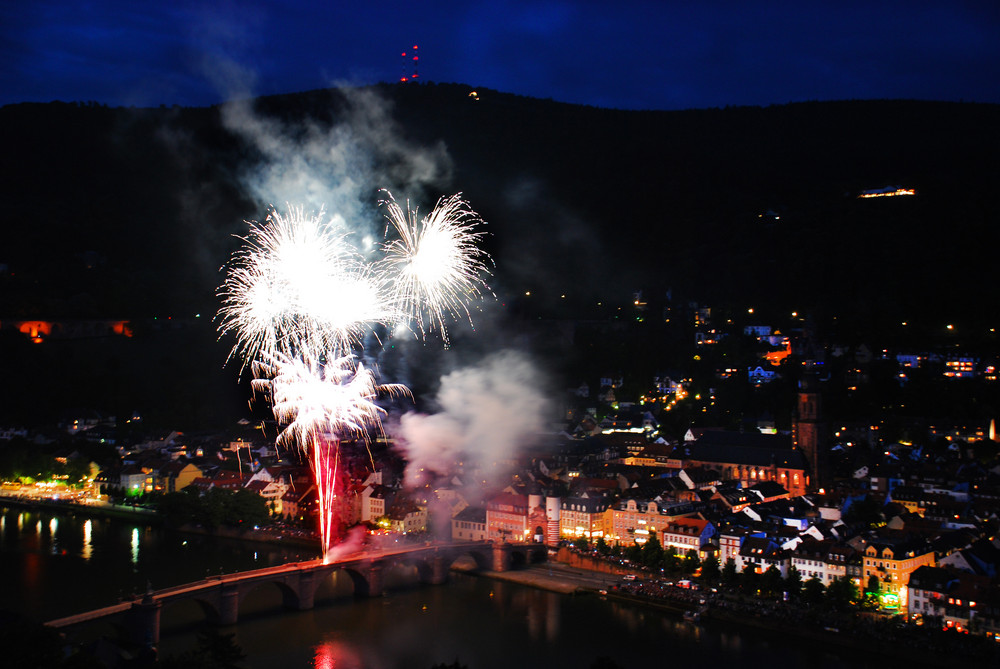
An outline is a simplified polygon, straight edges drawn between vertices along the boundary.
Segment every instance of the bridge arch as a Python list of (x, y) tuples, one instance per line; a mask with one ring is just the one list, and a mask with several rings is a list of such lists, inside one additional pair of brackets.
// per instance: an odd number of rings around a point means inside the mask
[(477, 571), (491, 570), (493, 561), (492, 549), (488, 547), (482, 550), (476, 549), (470, 549), (448, 553), (449, 567), (450, 567), (464, 558), (469, 558), (475, 563), (475, 567)]
[(166, 618), (167, 623), (180, 625), (189, 624), (194, 621), (189, 619), (194, 616), (185, 614), (192, 611), (196, 612), (200, 611), (203, 620), (213, 624), (219, 624), (222, 618), (216, 602), (209, 598), (197, 596), (184, 598), (166, 598), (161, 601), (161, 619)]
[(296, 610), (300, 608), (301, 595), (299, 591), (287, 583), (279, 580), (259, 580), (240, 586), (237, 603), (239, 615), (243, 615), (248, 604), (262, 610), (274, 608), (273, 598), (268, 596), (276, 589), (280, 595), (282, 609)]

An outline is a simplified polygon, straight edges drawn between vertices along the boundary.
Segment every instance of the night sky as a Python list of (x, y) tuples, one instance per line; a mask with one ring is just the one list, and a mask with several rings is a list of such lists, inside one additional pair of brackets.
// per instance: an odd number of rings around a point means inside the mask
[(239, 97), (296, 92), (340, 85), (397, 81), (406, 70), (401, 53), (418, 44), (420, 80), (466, 84), (559, 101), (628, 109), (675, 109), (778, 104), (805, 100), (910, 99), (1000, 103), (1000, 4), (992, 0), (786, 2), (709, 1), (703, 2), (569, 2), (522, 0), (510, 2), (340, 2), (177, 0), (169, 2), (34, 0), (0, 4), (0, 105), (28, 101), (95, 101), (115, 106), (208, 105)]

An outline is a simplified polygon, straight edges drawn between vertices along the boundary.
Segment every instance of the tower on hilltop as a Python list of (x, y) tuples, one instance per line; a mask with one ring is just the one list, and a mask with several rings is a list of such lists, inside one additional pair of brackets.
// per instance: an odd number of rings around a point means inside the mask
[[(418, 70), (419, 57), (418, 52), (418, 45), (413, 45), (412, 49), (408, 52), (404, 50), (401, 54), (402, 60), (402, 73), (400, 79), (401, 82), (405, 82), (418, 79), (419, 75)], [(409, 74), (411, 62), (412, 64), (412, 74)]]
[(802, 450), (808, 462), (809, 470), (808, 487), (815, 491), (827, 484), (827, 451), (823, 444), (825, 429), (822, 421), (821, 400), (818, 381), (812, 371), (806, 371), (799, 383), (796, 414), (793, 423), (793, 443)]

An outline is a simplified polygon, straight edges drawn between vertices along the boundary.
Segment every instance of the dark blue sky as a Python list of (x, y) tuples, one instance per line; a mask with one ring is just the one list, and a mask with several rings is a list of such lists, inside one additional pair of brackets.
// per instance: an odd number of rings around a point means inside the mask
[(335, 85), (397, 81), (402, 71), (401, 52), (419, 44), (421, 80), (462, 83), (561, 101), (630, 109), (671, 109), (770, 104), (809, 100), (899, 98), (1000, 103), (1000, 4), (994, 0), (890, 1), (737, 1), (645, 2), (619, 1), (405, 2), (178, 0), (167, 2), (124, 0), (34, 0), (0, 5), (0, 104), (28, 101), (96, 101), (113, 105), (207, 105), (238, 96), (303, 91)]

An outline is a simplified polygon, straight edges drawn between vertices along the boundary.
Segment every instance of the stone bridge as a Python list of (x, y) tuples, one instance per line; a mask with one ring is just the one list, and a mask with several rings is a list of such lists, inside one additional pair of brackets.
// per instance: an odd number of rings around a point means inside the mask
[(264, 584), (275, 584), (281, 592), (283, 608), (294, 610), (307, 610), (313, 608), (315, 595), (321, 583), (340, 570), (348, 575), (353, 583), (355, 596), (375, 597), (383, 594), (383, 575), (399, 565), (414, 567), (421, 583), (440, 584), (447, 581), (452, 564), (461, 557), (472, 557), (478, 570), (505, 571), (518, 566), (547, 560), (547, 547), (542, 544), (518, 544), (486, 542), (461, 543), (427, 545), (388, 551), (359, 553), (329, 562), (313, 560), (212, 577), (199, 581), (155, 591), (149, 590), (141, 598), (48, 622), (47, 625), (69, 633), (95, 621), (109, 621), (123, 630), (126, 640), (139, 645), (154, 646), (159, 643), (161, 610), (165, 605), (184, 600), (194, 600), (200, 605), (209, 621), (219, 625), (233, 625), (238, 621), (240, 605), (248, 593)]

